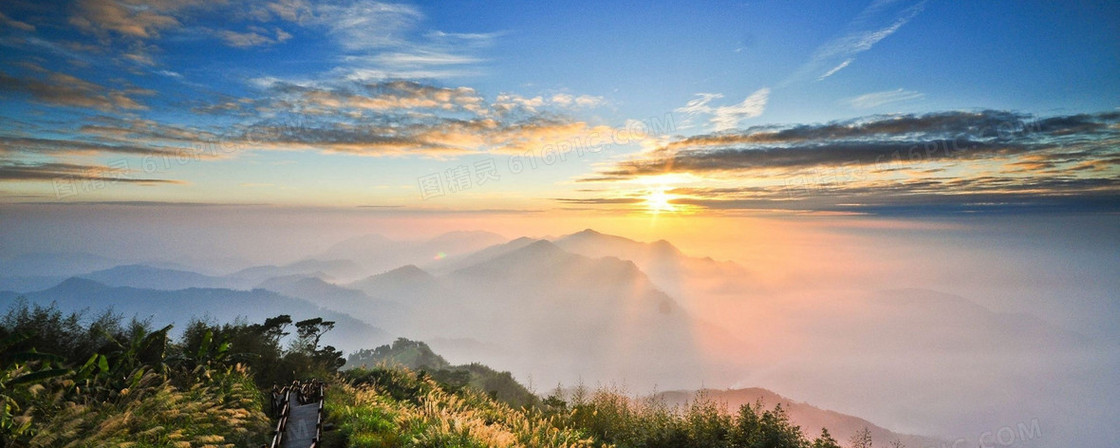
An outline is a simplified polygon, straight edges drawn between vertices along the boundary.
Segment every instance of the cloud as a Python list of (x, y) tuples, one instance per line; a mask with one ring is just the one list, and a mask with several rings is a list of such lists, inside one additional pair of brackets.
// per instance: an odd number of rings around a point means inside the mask
[(380, 54), (372, 58), (374, 62), (388, 66), (403, 68), (411, 68), (437, 65), (456, 65), (478, 63), (480, 59), (473, 57), (426, 50), (422, 50), (411, 53), (393, 52)]
[(770, 89), (766, 88), (762, 88), (748, 96), (744, 101), (736, 105), (720, 107), (715, 108), (712, 112), (713, 116), (711, 122), (716, 132), (732, 129), (738, 127), (740, 120), (760, 116), (764, 110), (769, 97)]
[(922, 99), (925, 95), (919, 92), (905, 90), (900, 88), (895, 90), (876, 92), (866, 94), (851, 98), (846, 101), (850, 106), (856, 109), (868, 109), (894, 103)]
[(690, 100), (685, 106), (676, 109), (677, 112), (681, 112), (689, 115), (693, 115), (710, 113), (712, 109), (709, 105), (712, 101), (723, 97), (723, 95), (718, 93), (696, 93), (694, 99)]
[(23, 31), (31, 32), (36, 30), (36, 27), (30, 24), (21, 21), (15, 20), (9, 17), (2, 12), (0, 12), (0, 25), (16, 29)]
[(524, 121), (508, 123), (492, 119), (478, 118), (467, 120), (429, 118), (400, 124), (356, 127), (336, 122), (304, 122), (292, 125), (280, 123), (261, 123), (246, 127), (233, 144), (243, 144), (251, 148), (267, 150), (318, 150), (326, 152), (370, 156), (391, 156), (418, 155), (430, 157), (451, 157), (474, 153), (492, 153), (519, 154), (539, 149), (547, 145), (575, 141), (585, 141), (595, 134), (608, 136), (613, 129), (602, 126), (593, 126), (583, 122), (540, 118)]
[(843, 204), (871, 204), (886, 208), (913, 205), (918, 199), (962, 205), (1006, 195), (1006, 201), (1024, 202), (1019, 196), (1038, 195), (1053, 199), (1120, 195), (1120, 113), (1112, 112), (1039, 118), (1005, 111), (931, 113), (923, 115), (880, 115), (833, 123), (779, 127), (760, 126), (733, 133), (718, 133), (679, 139), (629, 159), (600, 166), (595, 174), (578, 180), (603, 187), (591, 197), (615, 196), (627, 186), (640, 185), (644, 178), (674, 174), (689, 174), (693, 180), (672, 192), (680, 197), (673, 202), (715, 208), (763, 208), (839, 210)]
[[(51, 137), (0, 136), (0, 153), (15, 158), (95, 157), (110, 154), (129, 156), (159, 155), (197, 160), (221, 158), (243, 150), (294, 150), (374, 156), (402, 156), (449, 157), (482, 152), (520, 154), (552, 144), (576, 141), (608, 140), (614, 129), (567, 118), (562, 111), (601, 104), (602, 98), (585, 95), (558, 94), (533, 100), (507, 93), (492, 103), (469, 87), (445, 87), (405, 80), (374, 82), (295, 82), (262, 77), (253, 82), (261, 90), (257, 98), (220, 98), (216, 103), (194, 108), (212, 116), (217, 123), (206, 128), (183, 126), (127, 116), (92, 116), (67, 136)], [(70, 80), (70, 89), (51, 89), (11, 77), (0, 78), (0, 85), (11, 91), (34, 91), (40, 101), (110, 110), (114, 107), (134, 107), (114, 92), (98, 95), (99, 86)], [(37, 135), (36, 130), (28, 128), (28, 135)]]
[(134, 178), (126, 168), (115, 168), (106, 166), (63, 163), (36, 163), (2, 162), (0, 166), (0, 181), (18, 181), (22, 182), (31, 181), (80, 180), (94, 181), (121, 182), (139, 184), (181, 184), (181, 181), (165, 179), (139, 178)]
[(313, 24), (319, 25), (327, 28), (330, 35), (346, 50), (359, 51), (379, 49), (399, 46), (407, 43), (406, 37), (425, 16), (417, 9), (410, 5), (376, 2), (359, 2), (343, 4), (319, 4), (314, 7), (314, 16), (311, 20)]
[(420, 31), (420, 25), (426, 18), (419, 9), (411, 5), (368, 1), (353, 1), (340, 4), (316, 4), (309, 7), (311, 15), (300, 24), (323, 29), (343, 51), (342, 64), (333, 71), (342, 77), (350, 80), (421, 79), (442, 79), (478, 75), (479, 71), (471, 67), (485, 61), (473, 53), (490, 46), (501, 33), (453, 33), (436, 30)]
[(604, 105), (606, 102), (604, 98), (600, 96), (582, 95), (576, 96), (564, 93), (559, 93), (551, 96), (551, 103), (563, 107), (592, 108)]
[(214, 32), (229, 45), (238, 48), (247, 48), (271, 45), (284, 42), (293, 36), (279, 28), (275, 28), (271, 33), (264, 28), (253, 26), (250, 31), (242, 32), (238, 32), (230, 30), (218, 30)]
[(569, 110), (599, 107), (607, 103), (603, 97), (587, 95), (573, 95), (565, 93), (559, 93), (550, 95), (527, 97), (512, 93), (502, 93), (497, 96), (495, 102), (491, 105), (494, 109), (502, 113), (518, 112), (537, 113), (548, 108), (557, 108)]
[(849, 65), (854, 60), (851, 58), (849, 58), (840, 63), (840, 64), (829, 70), (817, 78), (818, 82), (819, 81), (823, 80), (829, 77), (838, 72)]
[[(602, 98), (586, 95), (559, 94), (529, 98), (509, 93), (501, 94), (491, 103), (470, 87), (445, 87), (411, 81), (350, 82), (338, 83), (285, 81), (273, 78), (261, 78), (253, 82), (263, 93), (248, 104), (226, 101), (217, 108), (206, 109), (212, 113), (243, 113), (247, 110), (255, 111), (255, 122), (234, 126), (225, 138), (231, 145), (262, 150), (310, 150), (371, 156), (417, 155), (431, 157), (448, 157), (481, 152), (516, 154), (538, 149), (546, 145), (577, 141), (609, 141), (615, 129), (568, 118), (564, 111), (602, 104)], [(635, 144), (642, 136), (631, 136)]]
[(35, 101), (52, 105), (97, 109), (102, 111), (123, 110), (138, 110), (147, 108), (132, 97), (139, 95), (153, 95), (153, 91), (141, 89), (132, 89), (114, 90), (64, 73), (52, 72), (47, 75), (45, 80), (14, 77), (0, 71), (0, 93), (29, 94)]
[(843, 33), (817, 48), (808, 61), (790, 78), (785, 81), (783, 85), (808, 77), (821, 81), (834, 75), (850, 65), (858, 54), (868, 51), (876, 44), (896, 32), (903, 26), (924, 10), (925, 0), (919, 1), (877, 0), (866, 8), (848, 25)]
[(686, 114), (686, 119), (690, 124), (693, 117), (704, 116), (710, 116), (709, 123), (713, 131), (720, 132), (737, 128), (742, 120), (760, 116), (764, 111), (768, 101), (770, 92), (770, 88), (763, 88), (754, 92), (741, 102), (734, 105), (713, 107), (709, 103), (724, 96), (720, 93), (699, 93), (684, 106), (676, 109), (676, 111)]
[(158, 37), (162, 31), (179, 27), (182, 23), (175, 16), (184, 10), (208, 4), (200, 0), (78, 0), (74, 6), (68, 23), (80, 29), (103, 38), (114, 36), (138, 39), (148, 39)]
[(105, 154), (148, 155), (154, 155), (177, 156), (195, 153), (197, 151), (189, 147), (173, 147), (123, 143), (102, 143), (86, 141), (75, 139), (51, 139), (41, 138), (0, 136), (0, 154), (17, 155), (33, 154), (55, 156), (73, 156), (80, 155), (93, 156)]
[(364, 83), (351, 83), (341, 87), (315, 84), (299, 84), (273, 79), (261, 79), (256, 82), (268, 90), (272, 97), (281, 98), (274, 106), (282, 110), (298, 108), (305, 113), (337, 113), (347, 109), (384, 112), (414, 109), (431, 109), (445, 111), (465, 111), (474, 113), (481, 112), (485, 101), (474, 89), (467, 87), (448, 88), (401, 80)]

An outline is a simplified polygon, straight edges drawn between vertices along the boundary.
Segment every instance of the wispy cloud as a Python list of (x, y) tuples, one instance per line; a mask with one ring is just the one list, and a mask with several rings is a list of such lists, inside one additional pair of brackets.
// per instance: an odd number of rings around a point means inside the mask
[(35, 101), (53, 105), (97, 109), (101, 111), (147, 109), (144, 105), (137, 101), (134, 97), (155, 94), (151, 90), (131, 88), (127, 89), (110, 89), (65, 73), (53, 72), (47, 73), (45, 79), (15, 77), (0, 71), (0, 94), (11, 95), (27, 94)]
[[(207, 110), (216, 115), (232, 114), (238, 116), (253, 111), (249, 121), (234, 126), (222, 138), (232, 145), (264, 150), (309, 150), (370, 156), (402, 156), (409, 155), (441, 158), (473, 153), (522, 153), (545, 145), (576, 140), (585, 141), (598, 134), (600, 140), (608, 139), (614, 129), (570, 118), (568, 111), (602, 105), (602, 98), (587, 95), (557, 94), (528, 98), (511, 93), (500, 94), (491, 102), (470, 87), (445, 87), (405, 80), (374, 82), (294, 82), (273, 78), (259, 78), (252, 83), (262, 91), (259, 98), (248, 103), (227, 101)], [(157, 133), (166, 134), (168, 130), (160, 129)]]
[(719, 132), (737, 128), (742, 120), (760, 116), (765, 110), (769, 97), (770, 88), (763, 88), (754, 92), (738, 104), (723, 106), (710, 106), (712, 102), (723, 97), (720, 93), (698, 93), (694, 99), (690, 101), (684, 106), (675, 110), (686, 115), (686, 125), (691, 124), (691, 120), (696, 117), (707, 117), (710, 128), (715, 132)]
[(61, 179), (118, 182), (141, 184), (180, 184), (183, 182), (177, 180), (133, 177), (129, 171), (100, 165), (91, 165), (64, 163), (38, 163), (0, 162), (0, 181), (51, 181)]
[(35, 31), (36, 27), (28, 23), (12, 19), (6, 15), (2, 12), (0, 12), (0, 25), (16, 29), (23, 31)]
[(716, 132), (737, 128), (741, 119), (759, 117), (765, 109), (770, 93), (770, 89), (766, 88), (762, 88), (751, 94), (740, 103), (729, 106), (718, 107), (712, 110), (713, 115), (711, 122)]
[(846, 28), (841, 34), (817, 48), (808, 61), (795, 74), (785, 81), (783, 85), (808, 77), (817, 81), (821, 81), (834, 75), (854, 62), (857, 55), (869, 50), (879, 42), (893, 34), (924, 10), (925, 0), (916, 2), (904, 0), (876, 0), (859, 14)]
[(119, 142), (105, 143), (95, 142), (79, 139), (54, 139), (0, 136), (0, 154), (15, 155), (78, 156), (96, 156), (108, 154), (178, 156), (193, 155), (196, 151), (190, 147), (185, 145), (177, 147), (145, 144), (140, 142), (134, 143)]
[(291, 38), (292, 35), (279, 28), (275, 28), (271, 31), (258, 26), (251, 26), (249, 30), (244, 32), (240, 32), (231, 30), (218, 30), (214, 32), (229, 45), (238, 48), (247, 48), (271, 45), (284, 42)]
[(408, 68), (432, 66), (451, 65), (470, 64), (480, 62), (480, 59), (471, 56), (459, 55), (425, 50), (421, 50), (411, 53), (396, 52), (380, 54), (371, 58), (374, 62), (388, 66)]
[(495, 110), (501, 113), (524, 112), (535, 114), (547, 108), (556, 107), (569, 110), (574, 109), (599, 107), (605, 104), (605, 99), (599, 96), (583, 95), (575, 95), (564, 93), (559, 93), (551, 95), (543, 95), (528, 97), (513, 93), (500, 93), (492, 105)]
[(849, 65), (854, 60), (850, 58), (845, 60), (838, 65), (834, 67), (818, 77), (817, 80), (820, 81), (825, 79), (829, 77), (838, 72)]
[(418, 9), (409, 5), (368, 1), (360, 1), (341, 4), (321, 4), (313, 6), (314, 16), (311, 23), (325, 27), (338, 44), (347, 50), (360, 51), (399, 47), (408, 43), (408, 36), (414, 32), (416, 25), (425, 17)]
[(162, 30), (180, 26), (180, 22), (174, 15), (177, 11), (197, 5), (202, 2), (185, 1), (181, 2), (96, 0), (78, 0), (73, 7), (73, 12), (69, 19), (69, 23), (81, 30), (95, 34), (104, 39), (112, 37), (121, 37), (145, 39), (159, 36)]
[(845, 100), (847, 104), (856, 109), (867, 109), (874, 108), (889, 104), (920, 99), (924, 98), (924, 94), (919, 92), (901, 89), (869, 93)]

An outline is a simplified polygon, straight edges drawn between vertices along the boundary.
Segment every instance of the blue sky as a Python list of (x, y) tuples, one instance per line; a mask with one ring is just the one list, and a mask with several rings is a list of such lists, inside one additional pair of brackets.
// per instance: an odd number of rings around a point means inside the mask
[[(1116, 196), (1120, 43), (1120, 6), (1113, 2), (950, 2), (942, 1), (625, 3), (609, 2), (321, 2), (273, 0), (228, 3), (131, 0), (82, 0), (55, 5), (13, 0), (0, 7), (0, 192), (6, 202), (132, 201), (337, 206), (374, 205), (428, 209), (596, 209), (688, 213), (761, 208), (857, 212), (921, 208), (958, 210), (982, 203), (1055, 206), (1054, 201), (1113, 208)], [(777, 129), (820, 130), (791, 139), (757, 138)], [(865, 129), (842, 138), (828, 130), (831, 121)], [(913, 128), (869, 131), (908, 116)], [(425, 177), (439, 184), (440, 190), (425, 191)], [(595, 150), (565, 150), (582, 142)], [(1028, 197), (1046, 195), (1045, 205)]]

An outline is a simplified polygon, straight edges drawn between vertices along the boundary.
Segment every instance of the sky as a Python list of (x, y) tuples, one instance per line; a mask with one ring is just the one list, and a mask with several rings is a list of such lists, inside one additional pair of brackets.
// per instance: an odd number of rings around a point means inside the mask
[(93, 203), (204, 204), (315, 207), (388, 207), (400, 210), (730, 214), (774, 211), (888, 214), (998, 212), (1016, 209), (1109, 212), (1117, 210), (1120, 46), (1120, 8), (1113, 2), (990, 2), (962, 4), (938, 1), (634, 3), (439, 2), (417, 3), (266, 1), (228, 2), (83, 0), (56, 4), (16, 0), (0, 6), (0, 199), (5, 203)]
[[(590, 228), (643, 241), (669, 240), (689, 255), (737, 261), (775, 297), (827, 305), (872, 291), (920, 289), (950, 294), (1011, 317), (1029, 316), (1110, 347), (1097, 364), (1058, 365), (1048, 391), (1038, 392), (1014, 364), (988, 358), (985, 365), (1008, 376), (949, 390), (968, 381), (924, 389), (920, 383), (952, 368), (904, 364), (890, 355), (869, 366), (863, 386), (889, 391), (868, 401), (854, 388), (775, 371), (752, 373), (736, 386), (764, 386), (811, 403), (856, 414), (901, 430), (967, 437), (1040, 417), (1048, 440), (1108, 443), (1116, 439), (1114, 374), (1120, 333), (1120, 54), (1120, 2), (983, 1), (910, 0), (699, 2), (412, 2), (269, 0), (6, 0), (0, 3), (0, 260), (29, 254), (85, 252), (122, 261), (172, 263), (219, 276), (255, 264), (283, 264), (319, 254), (348, 237), (376, 232), (397, 240), (420, 240), (454, 230), (488, 230), (506, 237), (555, 237)], [(1014, 401), (1050, 402), (1097, 400), (1073, 414), (1033, 412)], [(747, 306), (712, 313), (754, 329)], [(1002, 406), (1003, 414), (982, 414), (985, 405)], [(1061, 389), (1084, 375), (1083, 389)], [(970, 390), (991, 393), (979, 405)], [(883, 403), (913, 406), (911, 415)]]

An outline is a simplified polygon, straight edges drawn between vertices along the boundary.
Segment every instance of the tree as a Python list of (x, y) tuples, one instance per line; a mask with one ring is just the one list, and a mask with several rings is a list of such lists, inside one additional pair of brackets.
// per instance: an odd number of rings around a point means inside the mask
[(790, 422), (787, 414), (780, 403), (772, 410), (764, 410), (762, 403), (758, 402), (753, 407), (749, 404), (742, 405), (736, 419), (732, 439), (735, 446), (750, 447), (781, 448), (801, 448), (808, 444), (799, 427)]
[(838, 442), (834, 439), (826, 428), (822, 428), (821, 435), (816, 439), (815, 439), (811, 445), (811, 448), (840, 448)]
[(861, 430), (857, 431), (850, 439), (851, 448), (872, 448), (872, 436), (868, 427), (864, 426)]
[(334, 328), (335, 322), (331, 321), (325, 321), (321, 318), (314, 318), (297, 322), (295, 325), (297, 330), (297, 338), (293, 343), (292, 350), (297, 351), (312, 352), (317, 349), (322, 335)]

